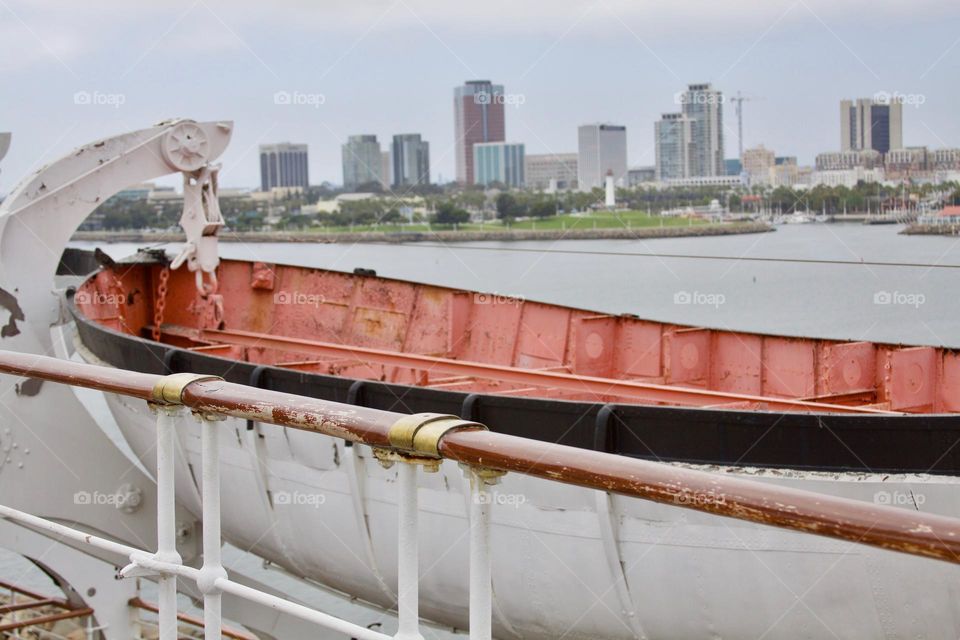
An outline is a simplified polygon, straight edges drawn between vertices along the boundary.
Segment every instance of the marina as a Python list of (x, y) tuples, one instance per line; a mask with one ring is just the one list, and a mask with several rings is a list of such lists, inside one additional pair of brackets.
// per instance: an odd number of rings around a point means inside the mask
[(937, 640), (960, 637), (960, 389), (960, 141), (956, 0), (878, 1), (868, 8), (827, 0), (679, 4), (526, 0), (266, 3), (237, 0), (0, 1), (0, 183), (0, 640)]
[[(374, 247), (380, 262), (340, 271), (219, 257), (216, 174), (200, 172), (183, 215), (187, 244), (132, 254), (120, 244), (94, 254), (74, 250), (61, 260), (36, 249), (67, 240), (98, 198), (86, 191), (129, 180), (138, 164), (102, 162), (103, 153), (136, 158), (144, 146), (164, 144), (172, 164), (197, 161), (173, 142), (183, 133), (226, 144), (231, 124), (172, 121), (149, 131), (86, 147), (23, 184), (4, 204), (12, 221), (8, 276), (58, 272), (65, 312), (50, 339), (27, 328), (45, 299), (20, 295), (11, 311), (7, 342), (27, 351), (49, 339), (75, 362), (38, 355), (0, 353), (0, 370), (27, 377), (16, 385), (14, 405), (22, 416), (62, 411), (69, 396), (43, 382), (68, 382), (104, 392), (108, 411), (141, 468), (157, 468), (158, 494), (140, 481), (101, 491), (102, 469), (78, 484), (69, 520), (97, 517), (93, 505), (125, 514), (123, 529), (106, 519), (90, 525), (107, 537), (88, 535), (4, 503), (5, 526), (25, 525), (130, 558), (121, 575), (159, 578), (154, 605), (128, 580), (108, 590), (85, 589), (98, 621), (117, 634), (130, 601), (157, 615), (160, 636), (194, 619), (176, 607), (175, 575), (199, 588), (203, 626), (220, 629), (222, 616), (267, 632), (257, 607), (237, 606), (236, 597), (283, 612), (273, 631), (307, 622), (362, 638), (388, 636), (282, 599), (248, 576), (227, 577), (219, 549), (225, 540), (283, 570), (379, 608), (398, 606), (398, 637), (417, 633), (420, 615), (446, 628), (547, 638), (571, 629), (607, 637), (665, 636), (677, 620), (653, 599), (636, 597), (638, 561), (755, 567), (744, 592), (713, 585), (711, 599), (751, 600), (770, 575), (788, 572), (799, 552), (813, 570), (836, 564), (837, 548), (828, 542), (795, 544), (800, 533), (762, 534), (755, 527), (773, 525), (952, 561), (951, 535), (950, 497), (960, 463), (947, 454), (960, 424), (952, 417), (956, 361), (948, 341), (884, 344), (848, 337), (846, 342), (756, 333), (668, 322), (600, 312), (625, 300), (612, 295), (590, 312), (509, 295), (383, 278), (395, 265), (428, 263), (391, 260), (389, 252), (453, 257), (464, 267), (447, 278), (471, 276), (468, 260), (565, 259), (594, 241), (571, 241), (573, 251), (539, 245), (474, 243), (458, 254), (443, 245)], [(588, 615), (539, 617), (515, 595), (516, 560), (494, 552), (527, 545), (524, 580), (536, 580), (544, 597), (563, 600), (565, 572), (596, 581), (619, 580), (607, 606)], [(929, 566), (916, 586), (904, 585), (899, 568), (906, 557), (846, 550), (842, 555), (872, 563), (875, 584), (899, 584), (899, 608), (926, 592), (931, 580), (950, 581), (948, 564)], [(844, 592), (844, 613), (861, 606), (859, 634), (885, 623), (869, 614), (873, 606), (844, 572), (825, 578), (814, 605), (821, 611)], [(440, 547), (452, 526), (467, 543), (470, 571), (446, 554), (418, 578), (416, 547)], [(672, 291), (673, 308), (720, 310), (725, 292)], [(722, 635), (760, 634), (769, 621), (763, 614), (744, 619), (711, 618), (707, 626), (728, 625)], [(893, 270), (880, 262), (807, 265), (777, 249), (785, 269), (810, 269)], [(72, 222), (17, 232), (49, 203)], [(354, 246), (310, 245), (311, 257), (335, 268)], [(921, 307), (925, 299), (873, 293), (872, 304)], [(950, 274), (950, 262), (903, 275), (917, 282)], [(160, 536), (156, 555), (122, 542), (132, 532), (134, 541)], [(199, 425), (174, 427), (184, 403), (199, 417)], [(716, 259), (755, 268), (758, 257), (747, 252)], [(601, 518), (595, 535), (574, 535), (584, 518)], [(304, 525), (326, 531), (323, 544), (295, 533)], [(952, 626), (950, 617), (927, 619), (932, 634)], [(881, 225), (877, 239), (910, 241)], [(65, 203), (45, 191), (89, 194)], [(447, 606), (452, 584), (468, 607)], [(754, 522), (734, 530), (716, 514)], [(190, 527), (202, 529), (203, 545), (188, 545)], [(7, 434), (24, 452), (32, 436)], [(687, 577), (676, 575), (676, 596), (690, 588)], [(913, 442), (917, 428), (928, 433), (926, 449)], [(684, 635), (699, 636), (705, 629), (692, 620)], [(243, 251), (269, 251), (269, 245), (235, 245)], [(55, 392), (61, 399), (43, 406), (34, 401)], [(140, 506), (156, 501), (156, 522)], [(668, 541), (657, 539), (664, 525), (675, 532)], [(759, 549), (768, 559), (760, 566), (752, 564)], [(854, 251), (838, 236), (838, 251)], [(608, 261), (630, 257), (611, 250)], [(574, 485), (557, 492), (544, 484)]]

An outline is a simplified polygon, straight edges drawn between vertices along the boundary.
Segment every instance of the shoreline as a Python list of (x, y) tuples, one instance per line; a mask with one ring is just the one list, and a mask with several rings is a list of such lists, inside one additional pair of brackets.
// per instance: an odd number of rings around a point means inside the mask
[(899, 233), (903, 235), (930, 235), (953, 236), (960, 235), (960, 225), (954, 224), (946, 225), (910, 224)]
[[(642, 239), (717, 236), (773, 232), (775, 228), (769, 224), (752, 222), (700, 225), (696, 226), (550, 230), (447, 231), (423, 232), (395, 232), (329, 233), (294, 231), (246, 232), (228, 232), (219, 236), (220, 242), (279, 242), (302, 243), (402, 243), (436, 241), (453, 242), (567, 240), (590, 239)], [(184, 234), (177, 232), (122, 231), (77, 231), (70, 240), (77, 241), (100, 242), (128, 242), (171, 243), (184, 241)]]

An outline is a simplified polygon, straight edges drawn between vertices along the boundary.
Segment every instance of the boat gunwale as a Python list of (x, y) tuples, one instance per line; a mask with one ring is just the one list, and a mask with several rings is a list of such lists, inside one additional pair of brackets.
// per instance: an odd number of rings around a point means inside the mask
[[(425, 388), (420, 386), (307, 372), (271, 365), (262, 365), (191, 350), (125, 333), (101, 324), (83, 314), (73, 300), (74, 289), (67, 290), (67, 308), (77, 324), (78, 338), (89, 351), (110, 365), (143, 371), (145, 362), (150, 372), (204, 371), (204, 366), (233, 373), (236, 381), (250, 385), (250, 374), (256, 373), (257, 386), (362, 406), (405, 412), (434, 411), (450, 406), (461, 418), (482, 421), (495, 431), (642, 459), (691, 464), (823, 472), (908, 473), (960, 476), (960, 455), (940, 457), (946, 447), (935, 447), (933, 435), (948, 433), (950, 442), (960, 439), (960, 414), (940, 413), (885, 415), (769, 411), (750, 409), (663, 406), (515, 396)], [(853, 453), (855, 460), (845, 464), (829, 463), (826, 450), (804, 451), (793, 462), (768, 458), (768, 431), (780, 424), (778, 438), (789, 429), (808, 429), (801, 445), (805, 446), (807, 437), (826, 430), (835, 448), (850, 449), (837, 433), (859, 435), (869, 442), (880, 434), (905, 436), (915, 451), (918, 432), (927, 434), (934, 463), (916, 461), (911, 464), (869, 465), (863, 461), (884, 448), (883, 444), (872, 447), (878, 451)], [(738, 457), (726, 450), (727, 443), (703, 456), (652, 450), (645, 441), (659, 426), (670, 431), (666, 448), (690, 449), (690, 439), (709, 427), (718, 432), (752, 428), (761, 434), (747, 452)], [(151, 351), (151, 358), (117, 362), (104, 354), (111, 340), (117, 345)], [(379, 390), (394, 398), (402, 398), (425, 405), (417, 407), (376, 404), (370, 397)], [(630, 447), (625, 440), (631, 434), (642, 442), (647, 452)], [(578, 416), (567, 429), (562, 429), (561, 418), (574, 414)], [(536, 422), (535, 428), (517, 430), (516, 424)], [(320, 389), (332, 389), (335, 395), (313, 395)], [(899, 454), (912, 450), (901, 444), (893, 449)], [(599, 413), (606, 411), (605, 424), (600, 424)], [(509, 419), (510, 413), (524, 415)], [(501, 418), (489, 417), (499, 411)], [(182, 369), (177, 363), (192, 365)]]

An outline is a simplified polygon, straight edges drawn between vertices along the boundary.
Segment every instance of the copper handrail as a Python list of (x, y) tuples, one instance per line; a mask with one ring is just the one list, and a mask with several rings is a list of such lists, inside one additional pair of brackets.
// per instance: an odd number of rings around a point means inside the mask
[[(447, 432), (439, 443), (440, 456), (469, 465), (513, 472), (728, 517), (789, 529), (960, 564), (960, 519), (880, 505), (700, 471), (669, 464), (641, 460), (480, 430)], [(226, 415), (321, 433), (384, 449), (390, 449), (389, 430), (404, 414), (315, 399), (216, 380), (190, 382), (182, 392), (182, 404), (196, 411)], [(0, 371), (132, 396), (149, 401), (160, 376), (72, 362), (48, 357), (0, 351)]]

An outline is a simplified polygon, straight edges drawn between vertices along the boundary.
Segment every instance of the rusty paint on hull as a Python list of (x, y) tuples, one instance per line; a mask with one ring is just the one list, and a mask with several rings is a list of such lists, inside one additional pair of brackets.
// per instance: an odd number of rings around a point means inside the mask
[[(222, 324), (211, 326), (210, 301), (199, 296), (191, 274), (175, 270), (170, 277), (161, 340), (172, 345), (257, 364), (281, 366), (301, 371), (458, 391), (577, 400), (757, 410), (860, 413), (952, 413), (960, 411), (960, 355), (950, 349), (763, 335), (654, 322), (646, 320), (367, 275), (225, 259), (217, 270), (223, 302)], [(142, 338), (151, 334), (160, 264), (112, 264), (90, 277), (77, 291), (76, 307), (84, 316), (108, 328)]]

